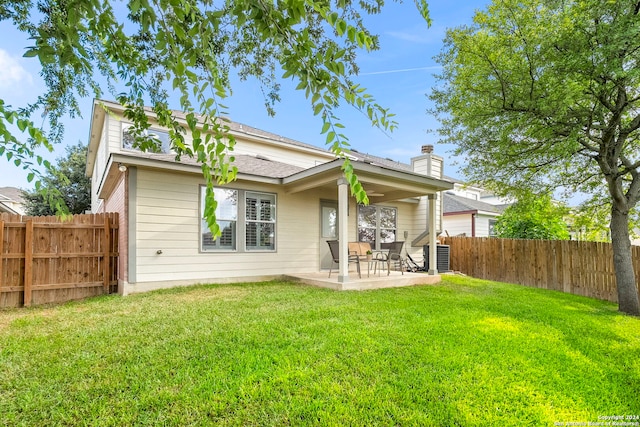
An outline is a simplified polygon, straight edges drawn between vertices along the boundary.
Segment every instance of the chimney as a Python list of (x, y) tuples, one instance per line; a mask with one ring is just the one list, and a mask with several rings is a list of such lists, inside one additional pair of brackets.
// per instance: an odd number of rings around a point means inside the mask
[(433, 153), (434, 146), (430, 144), (426, 144), (421, 146), (421, 155), (418, 156), (411, 159), (412, 168), (414, 172), (440, 179), (442, 179), (443, 167), (443, 158)]
[[(421, 145), (421, 152), (418, 156), (411, 158), (412, 172), (438, 179), (442, 179), (443, 175), (444, 161), (443, 157), (433, 154), (434, 146), (430, 144)], [(425, 245), (429, 236), (430, 221), (428, 221), (430, 209), (429, 206), (431, 202), (427, 200), (427, 196), (421, 196), (418, 209), (421, 211), (424, 219), (424, 225), (421, 222), (417, 224), (421, 228), (424, 226), (424, 232), (414, 239), (410, 244), (414, 247)], [(436, 204), (435, 227), (434, 235), (438, 230), (442, 230), (442, 223), (443, 201), (442, 196), (439, 191), (436, 195), (436, 200), (432, 202)]]
[(428, 144), (430, 145), (422, 145), (422, 146), (421, 150), (422, 154), (429, 154), (433, 153), (434, 147), (435, 146)]

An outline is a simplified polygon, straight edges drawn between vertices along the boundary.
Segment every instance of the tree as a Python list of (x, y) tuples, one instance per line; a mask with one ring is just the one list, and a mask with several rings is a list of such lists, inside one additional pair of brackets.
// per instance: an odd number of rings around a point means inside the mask
[[(380, 13), (384, 0), (343, 1), (285, 0), (229, 0), (218, 2), (207, 0), (129, 0), (117, 10), (110, 0), (54, 0), (35, 3), (31, 0), (11, 0), (0, 3), (0, 20), (9, 20), (34, 41), (24, 55), (39, 59), (47, 91), (34, 103), (21, 108), (13, 108), (0, 101), (0, 154), (36, 173), (31, 159), (47, 164), (33, 153), (33, 145), (48, 147), (62, 138), (61, 116), (79, 114), (77, 98), (91, 95), (101, 98), (104, 87), (126, 108), (124, 115), (132, 121), (137, 145), (146, 151), (159, 142), (143, 137), (149, 125), (143, 106), (150, 103), (160, 125), (169, 128), (172, 146), (179, 156), (191, 156), (200, 163), (207, 186), (204, 214), (215, 237), (221, 232), (215, 221), (214, 183), (224, 184), (236, 178), (236, 169), (229, 167), (234, 141), (222, 117), (225, 113), (224, 100), (231, 91), (229, 74), (236, 71), (242, 78), (254, 77), (262, 84), (267, 109), (272, 113), (273, 103), (279, 100), (277, 74), (294, 79), (309, 100), (314, 113), (322, 118), (322, 130), (331, 149), (344, 159), (343, 170), (358, 201), (367, 203), (368, 199), (343, 151), (348, 142), (335, 111), (342, 102), (363, 112), (373, 124), (391, 131), (396, 125), (387, 109), (382, 107), (360, 86), (350, 78), (358, 72), (356, 58), (358, 51), (378, 49), (378, 40), (363, 25), (363, 14)], [(169, 106), (170, 95), (180, 94), (180, 109), (186, 113), (186, 124), (176, 120)], [(47, 136), (30, 118), (37, 112), (47, 114), (51, 129)], [(29, 135), (30, 142), (20, 141), (8, 128), (12, 123)], [(415, 0), (420, 13), (429, 22), (426, 0)], [(191, 133), (193, 143), (187, 145), (184, 134)], [(106, 84), (100, 85), (96, 73), (106, 79)], [(41, 21), (32, 22), (36, 15)]]
[(640, 307), (630, 248), (629, 222), (640, 196), (640, 0), (495, 0), (486, 10), (477, 12), (472, 25), (448, 31), (444, 48), (438, 59), (443, 66), (438, 86), (430, 96), (435, 102), (434, 112), (442, 118), (442, 141), (457, 144), (456, 153), (465, 156), (468, 163), (466, 172), (470, 177), (499, 192), (518, 195), (521, 191), (548, 192), (563, 188), (569, 193), (577, 191), (596, 196), (606, 193), (611, 215), (611, 232), (620, 311), (640, 316)]
[[(610, 202), (606, 200), (609, 196), (605, 193), (591, 199), (587, 203), (583, 203), (580, 209), (572, 210), (569, 215), (568, 219), (571, 225), (571, 229), (575, 234), (577, 240), (611, 242), (610, 235), (610, 213), (611, 215)], [(630, 237), (637, 238), (637, 234), (632, 228)], [(631, 223), (635, 224), (635, 220)]]
[(495, 230), (498, 237), (505, 238), (534, 239), (559, 240), (565, 240), (569, 239), (569, 234), (566, 223), (563, 218), (567, 213), (567, 209), (553, 203), (550, 196), (546, 195), (538, 196), (531, 195), (519, 200), (505, 209), (498, 219), (495, 225)]
[(27, 215), (55, 215), (58, 210), (55, 204), (56, 198), (51, 198), (51, 194), (59, 194), (71, 214), (81, 214), (91, 209), (91, 180), (86, 176), (85, 172), (87, 153), (87, 146), (79, 142), (76, 146), (66, 146), (67, 157), (57, 159), (57, 164), (51, 167), (42, 178), (38, 189), (23, 192), (23, 197), (25, 201)]

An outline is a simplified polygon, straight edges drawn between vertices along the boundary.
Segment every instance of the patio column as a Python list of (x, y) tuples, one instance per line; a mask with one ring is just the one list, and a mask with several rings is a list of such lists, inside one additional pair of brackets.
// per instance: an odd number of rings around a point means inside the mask
[(338, 190), (338, 228), (339, 250), (339, 267), (338, 282), (343, 283), (349, 281), (348, 272), (349, 267), (348, 258), (348, 182), (344, 177), (337, 180)]
[(429, 267), (428, 275), (438, 275), (437, 266), (437, 261), (436, 218), (436, 210), (437, 194), (428, 194), (428, 202), (429, 222), (428, 226), (429, 232)]

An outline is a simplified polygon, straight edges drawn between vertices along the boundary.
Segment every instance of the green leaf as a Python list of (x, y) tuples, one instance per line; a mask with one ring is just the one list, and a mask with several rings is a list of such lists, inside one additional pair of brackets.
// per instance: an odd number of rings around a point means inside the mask
[(30, 57), (34, 57), (38, 55), (38, 49), (35, 47), (30, 47), (32, 48), (28, 48), (28, 49), (23, 55), (23, 57), (29, 58)]
[(326, 140), (326, 144), (329, 145), (335, 140), (336, 136), (335, 132), (334, 131), (330, 131), (327, 135)]

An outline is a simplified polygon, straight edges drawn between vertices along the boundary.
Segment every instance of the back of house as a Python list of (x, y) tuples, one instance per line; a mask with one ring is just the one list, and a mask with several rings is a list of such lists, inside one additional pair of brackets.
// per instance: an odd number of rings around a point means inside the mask
[[(427, 147), (409, 165), (354, 151), (348, 152), (356, 174), (368, 193), (371, 203), (367, 206), (358, 205), (353, 197), (348, 197), (342, 208), (347, 210), (346, 224), (339, 224), (339, 189), (345, 185), (341, 168), (343, 161), (330, 151), (230, 121), (230, 132), (236, 139), (233, 165), (238, 168), (237, 180), (214, 189), (217, 205), (216, 216), (223, 234), (214, 240), (203, 218), (205, 183), (200, 166), (192, 159), (183, 157), (178, 162), (170, 148), (168, 131), (155, 124), (153, 113), (148, 111), (153, 136), (161, 142), (161, 153), (148, 153), (135, 149), (129, 128), (132, 124), (123, 117), (123, 107), (113, 102), (96, 100), (93, 108), (86, 174), (92, 178), (92, 212), (120, 212), (120, 232), (119, 287), (123, 294), (181, 285), (262, 280), (329, 269), (331, 258), (326, 241), (336, 239), (341, 226), (345, 227), (349, 241), (367, 241), (376, 249), (384, 242), (404, 241), (407, 252), (421, 258), (428, 231), (428, 206), (430, 197), (434, 206), (435, 232), (441, 232), (442, 203), (439, 192), (452, 188), (453, 184), (442, 178), (443, 160)], [(176, 120), (184, 120), (184, 115), (176, 111)]]

